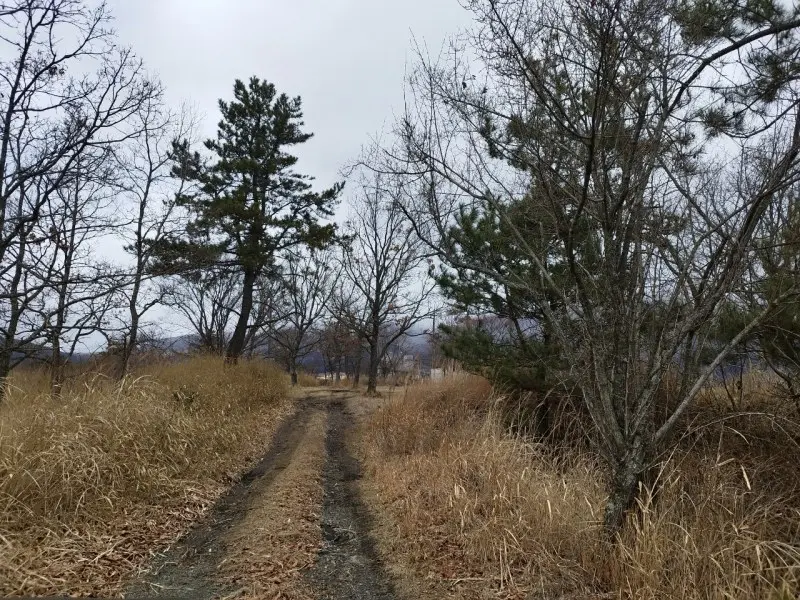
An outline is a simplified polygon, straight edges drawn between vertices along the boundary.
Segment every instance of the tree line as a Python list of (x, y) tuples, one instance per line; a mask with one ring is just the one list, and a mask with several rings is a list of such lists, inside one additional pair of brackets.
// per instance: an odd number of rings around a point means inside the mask
[(232, 101), (219, 101), (220, 119), (215, 137), (198, 144), (196, 118), (186, 109), (173, 110), (166, 104), (163, 88), (130, 49), (120, 47), (110, 26), (111, 16), (104, 2), (94, 8), (80, 0), (19, 0), (0, 9), (6, 60), (0, 65), (3, 120), (0, 142), (0, 336), (0, 382), (4, 387), (14, 366), (33, 359), (49, 364), (53, 395), (60, 395), (66, 365), (77, 350), (99, 340), (119, 358), (118, 376), (125, 377), (137, 352), (160, 336), (152, 315), (182, 314), (192, 331), (192, 344), (234, 362), (246, 354), (266, 354), (282, 361), (296, 382), (298, 364), (314, 348), (322, 349), (330, 366), (338, 366), (348, 354), (354, 376), (360, 374), (363, 354), (370, 393), (375, 391), (380, 366), (392, 346), (425, 318), (432, 285), (412, 286), (424, 258), (415, 238), (399, 238), (397, 209), (388, 191), (366, 176), (355, 182), (351, 221), (339, 228), (333, 220), (344, 183), (316, 191), (313, 178), (300, 172), (291, 149), (313, 137), (303, 129), (301, 98), (291, 98), (257, 77), (235, 82)]

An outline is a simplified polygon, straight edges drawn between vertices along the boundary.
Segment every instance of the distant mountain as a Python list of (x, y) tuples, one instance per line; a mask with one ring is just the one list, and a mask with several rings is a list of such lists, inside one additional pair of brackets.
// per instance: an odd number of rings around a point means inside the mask
[[(413, 356), (420, 364), (423, 371), (427, 371), (430, 367), (431, 351), (429, 336), (422, 329), (402, 339), (395, 348), (402, 347), (403, 354), (407, 356)], [(191, 351), (196, 345), (198, 338), (193, 333), (153, 340), (153, 345), (167, 352), (184, 353)], [(14, 353), (14, 360), (24, 359), (23, 362), (41, 363), (49, 361), (51, 356), (51, 350), (49, 346), (43, 345), (31, 349), (26, 358), (19, 352)], [(302, 367), (310, 373), (321, 374), (325, 372), (325, 363), (323, 355), (318, 351), (313, 351), (301, 361)], [(69, 360), (74, 363), (84, 363), (101, 353), (103, 349), (96, 352), (76, 352)], [(366, 350), (363, 357), (365, 369), (368, 359), (368, 354)]]

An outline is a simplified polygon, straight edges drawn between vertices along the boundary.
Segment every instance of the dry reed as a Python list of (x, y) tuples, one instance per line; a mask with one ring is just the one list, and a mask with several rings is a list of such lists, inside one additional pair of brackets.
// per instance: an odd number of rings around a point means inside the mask
[(286, 408), (287, 378), (269, 363), (247, 362), (224, 369), (219, 358), (201, 357), (151, 367), (147, 375), (132, 376), (120, 383), (91, 371), (72, 376), (61, 399), (49, 397), (45, 372), (18, 370), (11, 380), (10, 395), (0, 410), (0, 594), (48, 595), (52, 594), (101, 595), (120, 593), (126, 579), (145, 567), (151, 554), (170, 544), (190, 523), (200, 517), (236, 474), (267, 446), (273, 425)]
[(488, 598), (572, 598), (681, 599), (795, 598), (800, 590), (800, 504), (787, 468), (795, 468), (800, 454), (782, 444), (774, 431), (769, 443), (761, 442), (768, 420), (738, 422), (739, 429), (720, 432), (718, 415), (706, 408), (705, 426), (696, 425), (664, 464), (656, 496), (643, 489), (641, 502), (616, 545), (607, 543), (598, 526), (605, 497), (603, 468), (596, 459), (585, 452), (536, 444), (506, 430), (486, 384), (469, 377), (433, 385), (419, 385), (376, 411), (365, 425), (362, 452), (366, 466), (365, 491), (385, 513), (379, 532), (381, 549), (394, 560), (398, 576), (410, 571), (432, 583), (420, 597)]

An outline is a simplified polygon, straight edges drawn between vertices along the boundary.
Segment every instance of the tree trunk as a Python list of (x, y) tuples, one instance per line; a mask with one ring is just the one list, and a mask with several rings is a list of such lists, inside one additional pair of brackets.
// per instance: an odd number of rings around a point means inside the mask
[(227, 348), (226, 353), (226, 363), (236, 364), (241, 356), (244, 349), (249, 320), (253, 304), (253, 296), (256, 277), (256, 272), (252, 269), (246, 269), (244, 273), (241, 310), (234, 331)]
[(56, 399), (60, 399), (62, 395), (64, 375), (64, 367), (61, 352), (61, 342), (59, 333), (60, 327), (54, 329), (52, 337), (51, 372), (51, 396)]
[(366, 394), (371, 396), (373, 395), (377, 395), (377, 382), (379, 367), (379, 361), (377, 344), (370, 344), (370, 356), (367, 387)]
[(8, 380), (11, 369), (11, 351), (6, 349), (0, 349), (0, 404), (2, 404), (6, 399), (8, 388)]
[(120, 380), (124, 379), (128, 373), (132, 356), (135, 351), (136, 346), (138, 342), (138, 330), (139, 320), (137, 311), (134, 308), (131, 313), (131, 325), (128, 339), (123, 347), (122, 361), (120, 375)]
[(609, 493), (604, 514), (603, 526), (606, 534), (610, 537), (615, 536), (623, 527), (627, 513), (634, 504), (644, 469), (644, 459), (645, 455), (644, 448), (641, 438), (637, 438), (626, 456), (620, 463), (616, 465), (612, 474)]
[(80, 184), (81, 180), (80, 161), (78, 159), (74, 187), (74, 196), (69, 206), (68, 221), (65, 225), (64, 238), (56, 244), (56, 253), (63, 250), (64, 258), (63, 274), (59, 283), (58, 302), (55, 318), (56, 321), (51, 333), (52, 337), (52, 360), (51, 383), (51, 396), (59, 400), (62, 396), (64, 373), (64, 367), (61, 349), (61, 340), (67, 317), (67, 305), (73, 262), (75, 256), (80, 207)]
[(71, 263), (72, 257), (71, 253), (65, 253), (65, 268), (64, 277), (60, 285), (58, 306), (55, 318), (55, 323), (51, 331), (51, 343), (52, 347), (51, 360), (51, 396), (56, 399), (60, 399), (62, 395), (64, 374), (64, 364), (61, 347), (61, 339), (66, 320), (68, 286), (71, 270)]
[(26, 237), (21, 236), (19, 243), (19, 252), (9, 292), (10, 297), (8, 318), (2, 342), (3, 346), (0, 352), (0, 401), (5, 401), (8, 389), (7, 380), (11, 370), (12, 353), (16, 343), (17, 330), (23, 310), (20, 304), (20, 298), (19, 289), (24, 267), (24, 259), (26, 247)]
[(129, 303), (129, 312), (131, 321), (129, 334), (128, 338), (123, 346), (122, 362), (120, 372), (120, 380), (125, 378), (129, 370), (132, 356), (135, 351), (138, 340), (139, 318), (140, 316), (137, 308), (138, 302), (138, 298), (141, 288), (141, 282), (143, 274), (143, 268), (141, 258), (138, 261), (135, 279)]
[(360, 354), (356, 357), (353, 367), (354, 376), (353, 379), (353, 387), (355, 388), (359, 387), (361, 370), (362, 358)]

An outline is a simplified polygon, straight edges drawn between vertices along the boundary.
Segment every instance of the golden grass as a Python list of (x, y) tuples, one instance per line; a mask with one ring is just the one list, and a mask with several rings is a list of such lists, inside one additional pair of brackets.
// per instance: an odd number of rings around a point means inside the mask
[(188, 524), (200, 517), (242, 468), (267, 446), (273, 427), (286, 407), (287, 377), (268, 363), (246, 362), (225, 369), (218, 358), (201, 357), (151, 367), (147, 375), (133, 376), (119, 384), (97, 373), (72, 377), (60, 401), (48, 396), (46, 376), (35, 371), (17, 372), (12, 379), (9, 397), (0, 410), (0, 594), (50, 595), (54, 594), (100, 595), (119, 594), (127, 578), (146, 566), (150, 556), (175, 540)]
[(299, 370), (297, 374), (298, 378), (297, 385), (301, 387), (316, 387), (320, 385), (320, 383), (315, 375), (303, 370)]
[(418, 598), (571, 598), (682, 599), (795, 598), (800, 590), (800, 501), (785, 473), (788, 464), (796, 468), (799, 452), (780, 446), (775, 432), (772, 446), (759, 442), (766, 421), (740, 423), (736, 433), (709, 425), (685, 440), (666, 464), (656, 500), (645, 492), (638, 516), (631, 518), (617, 545), (605, 543), (598, 524), (605, 499), (603, 469), (594, 457), (571, 450), (548, 448), (507, 433), (485, 382), (465, 377), (434, 385), (420, 385), (381, 407), (366, 422), (361, 452), (366, 467), (365, 494), (378, 504), (378, 543), (396, 574)]

